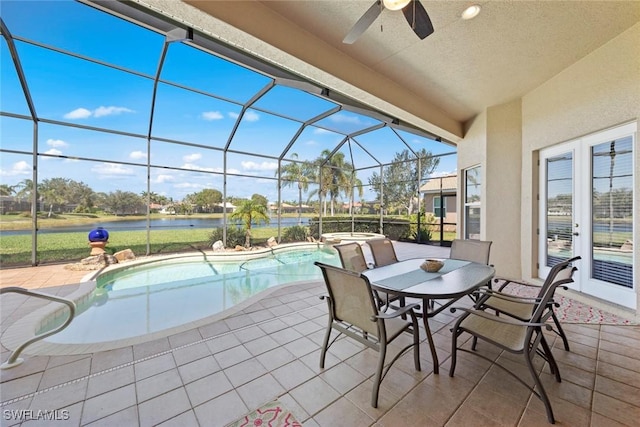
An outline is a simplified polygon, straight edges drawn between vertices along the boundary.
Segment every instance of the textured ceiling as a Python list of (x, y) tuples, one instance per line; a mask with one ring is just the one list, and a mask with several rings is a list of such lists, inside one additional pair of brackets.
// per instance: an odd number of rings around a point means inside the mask
[[(460, 126), (488, 107), (517, 99), (640, 21), (640, 1), (634, 1), (421, 1), (431, 17), (435, 30), (434, 34), (421, 41), (415, 36), (401, 13), (384, 10), (373, 25), (352, 45), (343, 44), (342, 40), (352, 26), (375, 1), (217, 1), (209, 2), (185, 0), (191, 5), (294, 57), (335, 76), (354, 86), (405, 109), (411, 113), (455, 134), (461, 134), (451, 122), (456, 122)], [(482, 12), (474, 20), (464, 21), (460, 17), (463, 8), (474, 3), (482, 5)], [(305, 75), (305, 70), (294, 64), (289, 67)]]

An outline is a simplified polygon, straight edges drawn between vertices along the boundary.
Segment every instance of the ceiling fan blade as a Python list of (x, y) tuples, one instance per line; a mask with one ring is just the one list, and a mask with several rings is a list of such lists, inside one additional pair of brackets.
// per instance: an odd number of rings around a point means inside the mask
[(418, 0), (412, 0), (409, 4), (402, 9), (404, 15), (407, 21), (417, 36), (422, 40), (434, 32), (434, 29), (431, 21), (425, 9)]
[(343, 38), (343, 43), (347, 44), (351, 44), (355, 42), (366, 30), (376, 19), (382, 11), (381, 4), (381, 0), (378, 0), (364, 13), (351, 29), (344, 39)]

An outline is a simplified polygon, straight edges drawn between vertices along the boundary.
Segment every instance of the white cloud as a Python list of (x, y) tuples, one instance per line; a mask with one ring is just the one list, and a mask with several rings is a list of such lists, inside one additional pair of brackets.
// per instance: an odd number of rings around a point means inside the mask
[(1, 169), (0, 167), (0, 176), (10, 176), (27, 175), (31, 174), (32, 170), (31, 165), (24, 161), (19, 161), (14, 163), (9, 170)]
[(129, 154), (129, 157), (136, 160), (145, 159), (147, 158), (147, 154), (144, 152), (137, 150), (139, 151), (134, 151)]
[(315, 134), (325, 134), (334, 133), (330, 131), (322, 128), (315, 128), (313, 132)]
[(254, 111), (248, 110), (243, 117), (243, 120), (246, 120), (250, 122), (254, 122), (259, 120), (260, 116), (256, 113)]
[(174, 185), (174, 188), (190, 189), (194, 189), (205, 188), (206, 186), (202, 184), (186, 182), (183, 182), (178, 184)]
[(251, 161), (242, 161), (241, 164), (244, 170), (253, 170), (257, 171), (264, 170), (277, 170), (278, 166), (277, 162), (270, 162), (266, 161), (259, 163)]
[(185, 163), (180, 167), (189, 170), (212, 172), (216, 171), (212, 168), (208, 168), (202, 167), (201, 166), (190, 163)]
[(79, 108), (65, 114), (63, 117), (67, 119), (82, 119), (86, 118), (91, 117), (92, 113), (91, 111), (84, 108)]
[(121, 107), (111, 106), (108, 107), (100, 106), (93, 112), (94, 117), (100, 117), (114, 115), (118, 115), (122, 113), (133, 113), (134, 111), (125, 107)]
[(191, 163), (201, 159), (202, 157), (203, 156), (199, 153), (193, 153), (195, 154), (191, 154), (183, 156), (183, 161), (186, 163)]
[(65, 141), (58, 139), (48, 139), (45, 143), (51, 147), (58, 148), (63, 148), (68, 147), (68, 145)]
[(330, 120), (336, 123), (347, 123), (361, 125), (365, 123), (361, 121), (359, 117), (339, 113), (329, 116)]
[(132, 168), (128, 168), (123, 165), (114, 164), (108, 163), (102, 163), (91, 168), (91, 172), (92, 172), (103, 177), (115, 177), (130, 176), (134, 176), (135, 174)]
[(110, 106), (106, 107), (105, 106), (101, 106), (96, 109), (92, 111), (85, 108), (78, 108), (68, 113), (64, 114), (63, 118), (70, 119), (85, 119), (91, 117), (101, 117), (113, 115), (118, 115), (124, 113), (134, 113), (135, 111), (125, 107)]
[(218, 111), (206, 111), (208, 112), (203, 112), (201, 115), (202, 119), (206, 120), (207, 121), (220, 120), (224, 118), (224, 116)]
[(161, 174), (152, 179), (152, 183), (159, 184), (161, 184), (174, 181), (175, 179), (172, 175), (162, 174)]
[(53, 148), (44, 152), (44, 154), (53, 155), (61, 155), (62, 153), (63, 152), (57, 149)]
[[(253, 111), (249, 110), (247, 111), (246, 111), (243, 117), (243, 120), (245, 120), (249, 122), (254, 122), (259, 120), (260, 116), (256, 113)], [(235, 112), (229, 112), (228, 114), (230, 118), (237, 119), (239, 116), (239, 114)]]

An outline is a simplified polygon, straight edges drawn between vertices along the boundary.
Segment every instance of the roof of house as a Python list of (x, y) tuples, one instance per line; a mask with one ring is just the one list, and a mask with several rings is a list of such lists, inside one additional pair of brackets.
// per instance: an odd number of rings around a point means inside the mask
[(454, 194), (457, 190), (457, 175), (451, 175), (437, 178), (432, 178), (420, 187), (420, 193), (436, 193), (441, 191), (449, 193), (453, 192)]

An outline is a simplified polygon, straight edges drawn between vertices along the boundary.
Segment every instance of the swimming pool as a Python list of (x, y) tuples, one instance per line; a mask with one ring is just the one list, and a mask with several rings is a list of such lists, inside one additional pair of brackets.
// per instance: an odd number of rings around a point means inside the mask
[[(321, 271), (312, 263), (319, 261), (334, 265), (339, 265), (339, 259), (335, 250), (322, 244), (265, 251), (259, 254), (252, 253), (227, 256), (204, 255), (174, 258), (111, 270), (98, 277), (96, 288), (88, 298), (78, 304), (79, 314), (66, 329), (57, 334), (47, 338), (45, 342), (61, 344), (81, 344), (107, 342), (151, 334), (183, 325), (218, 314), (272, 287), (289, 283), (321, 280)], [(44, 323), (39, 333), (56, 327), (57, 321), (53, 318)]]

